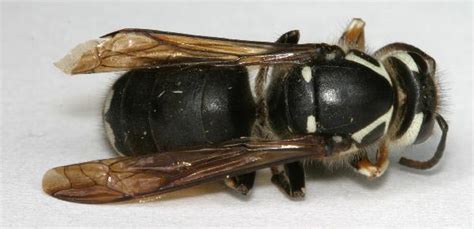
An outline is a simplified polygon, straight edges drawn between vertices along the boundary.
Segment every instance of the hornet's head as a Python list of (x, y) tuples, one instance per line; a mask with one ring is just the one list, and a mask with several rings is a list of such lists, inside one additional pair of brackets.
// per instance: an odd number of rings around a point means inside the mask
[(436, 64), (433, 58), (432, 58), (417, 48), (403, 43), (395, 43), (386, 46), (379, 50), (374, 54), (376, 58), (383, 62), (393, 79), (397, 94), (397, 100), (394, 127), (393, 126), (392, 140), (399, 145), (405, 146), (422, 143), (428, 139), (432, 134), (435, 121), (438, 123), (443, 132), (439, 145), (434, 157), (430, 160), (426, 162), (420, 162), (402, 158), (401, 163), (408, 166), (422, 169), (434, 166), (440, 158), (444, 150), (448, 127), (442, 116), (438, 113), (439, 101), (439, 88), (435, 77), (436, 69)]

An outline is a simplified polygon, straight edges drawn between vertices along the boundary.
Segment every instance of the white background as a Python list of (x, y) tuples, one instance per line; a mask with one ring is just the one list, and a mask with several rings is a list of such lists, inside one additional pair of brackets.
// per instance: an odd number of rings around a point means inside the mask
[[(2, 3), (1, 16), (1, 72), (2, 119), (1, 124), (1, 225), (14, 226), (198, 226), (226, 226), (230, 227), (259, 226), (280, 226), (361, 227), (382, 226), (387, 227), (472, 226), (472, 42), (472, 5), (467, 3), (229, 3), (89, 3)], [(289, 200), (269, 182), (269, 171), (259, 172), (255, 190), (250, 198), (242, 198), (228, 190), (219, 182), (175, 193), (155, 202), (100, 205), (89, 205), (69, 203), (49, 197), (41, 191), (41, 177), (47, 169), (61, 165), (114, 156), (104, 139), (100, 114), (104, 96), (117, 74), (88, 75), (72, 77), (66, 75), (51, 65), (76, 44), (125, 27), (136, 27), (231, 38), (272, 41), (285, 31), (300, 28), (303, 42), (334, 42), (352, 17), (361, 17), (367, 22), (366, 37), (370, 50), (375, 50), (386, 44), (397, 41), (410, 43), (424, 50), (437, 60), (445, 98), (444, 114), (450, 125), (450, 132), (445, 156), (438, 167), (430, 171), (416, 171), (396, 165), (398, 154), (393, 155), (391, 166), (385, 176), (377, 180), (370, 181), (347, 170), (309, 173), (307, 181), (307, 197), (301, 201)], [(406, 155), (419, 158), (428, 158), (434, 150), (436, 142), (432, 140), (429, 144), (407, 150)]]

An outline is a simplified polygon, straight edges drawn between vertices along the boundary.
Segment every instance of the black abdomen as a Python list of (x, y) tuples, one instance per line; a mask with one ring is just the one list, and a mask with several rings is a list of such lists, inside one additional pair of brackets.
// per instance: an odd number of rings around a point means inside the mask
[(192, 146), (207, 145), (245, 136), (249, 136), (255, 117), (255, 105), (251, 93), (246, 69), (241, 67), (221, 67), (217, 68), (200, 66), (181, 69), (177, 67), (155, 69), (133, 70), (122, 76), (114, 85), (107, 99), (104, 110), (104, 121), (109, 139), (117, 152), (127, 155), (137, 155)]

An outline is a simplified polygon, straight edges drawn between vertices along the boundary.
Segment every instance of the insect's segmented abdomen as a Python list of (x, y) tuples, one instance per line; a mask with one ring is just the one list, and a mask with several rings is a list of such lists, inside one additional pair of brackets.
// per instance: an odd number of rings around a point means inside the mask
[(122, 76), (114, 85), (107, 99), (104, 110), (104, 121), (109, 140), (117, 152), (126, 155), (133, 155), (150, 153), (183, 147), (211, 144), (250, 135), (252, 125), (255, 119), (255, 106), (250, 89), (247, 71), (241, 67), (234, 67), (222, 68), (200, 66), (184, 68), (175, 67), (155, 69), (133, 70)]

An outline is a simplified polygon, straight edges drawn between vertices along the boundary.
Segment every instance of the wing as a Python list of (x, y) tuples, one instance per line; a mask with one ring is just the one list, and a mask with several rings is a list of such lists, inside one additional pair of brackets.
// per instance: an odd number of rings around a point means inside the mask
[(57, 198), (68, 201), (84, 203), (107, 203), (164, 193), (214, 180), (222, 179), (228, 176), (234, 176), (274, 165), (281, 164), (309, 157), (316, 158), (321, 158), (328, 154), (324, 145), (324, 139), (314, 137), (308, 138), (307, 137), (291, 141), (261, 142), (244, 143), (235, 143), (222, 147), (198, 149), (170, 152), (166, 152), (136, 157), (123, 157), (82, 163), (54, 168), (46, 172), (43, 178), (43, 188), (45, 192)]
[(318, 58), (324, 58), (324, 54), (337, 47), (324, 44), (288, 44), (265, 42), (246, 41), (198, 36), (142, 29), (124, 29), (104, 36), (100, 39), (89, 41), (78, 46), (55, 65), (68, 74), (77, 74), (101, 72), (121, 71), (139, 68), (146, 68), (179, 65), (194, 65), (199, 64), (222, 65), (282, 64), (296, 63), (303, 64)]

